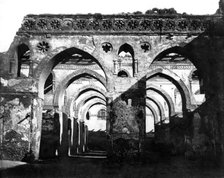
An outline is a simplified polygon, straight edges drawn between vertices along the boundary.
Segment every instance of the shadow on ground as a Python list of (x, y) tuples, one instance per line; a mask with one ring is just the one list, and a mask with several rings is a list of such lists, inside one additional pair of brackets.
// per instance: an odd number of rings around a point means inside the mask
[(40, 161), (36, 163), (18, 166), (16, 167), (3, 170), (0, 171), (0, 177), (5, 178), (17, 177), (30, 178), (56, 178), (58, 177), (63, 178), (68, 178), (72, 177), (79, 178), (141, 178), (150, 178), (148, 177), (157, 178), (189, 178), (194, 177), (205, 178), (203, 177), (209, 178), (224, 177), (224, 169), (223, 165), (211, 163), (206, 163), (202, 161), (189, 161), (182, 157), (173, 157), (157, 161), (144, 163), (140, 162), (128, 162), (112, 163), (105, 159), (93, 159), (75, 158), (59, 159)]

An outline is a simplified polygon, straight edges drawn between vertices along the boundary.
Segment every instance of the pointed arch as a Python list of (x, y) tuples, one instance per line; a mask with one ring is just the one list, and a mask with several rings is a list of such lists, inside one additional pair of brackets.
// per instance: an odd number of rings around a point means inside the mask
[(159, 121), (158, 116), (156, 111), (150, 103), (146, 103), (146, 107), (150, 109), (153, 115), (154, 119), (154, 123), (158, 123)]
[[(85, 92), (87, 91), (91, 91), (91, 90), (96, 92), (104, 96), (105, 98), (106, 96), (106, 91), (99, 87), (95, 85), (86, 85), (82, 87), (77, 90), (68, 101), (65, 107), (65, 112), (67, 113), (71, 113), (72, 107), (73, 106), (73, 102), (78, 98), (80, 94)], [(77, 115), (74, 116), (77, 117)]]
[(171, 116), (175, 115), (175, 110), (174, 103), (172, 99), (168, 93), (166, 91), (159, 87), (155, 85), (151, 84), (146, 86), (146, 90), (151, 90), (156, 92), (162, 96), (164, 98), (168, 105), (169, 111), (169, 116)]
[(86, 103), (83, 107), (84, 108), (81, 112), (80, 110), (81, 114), (81, 119), (84, 118), (85, 118), (85, 116), (90, 107), (93, 107), (91, 106), (95, 105), (99, 103), (106, 106), (106, 102), (105, 102), (101, 99), (94, 99)]
[(133, 47), (129, 44), (127, 43), (123, 43), (125, 44), (121, 45), (118, 51), (118, 55), (123, 51), (127, 53), (128, 51), (131, 55), (133, 59), (134, 57), (134, 51)]
[(189, 91), (187, 87), (179, 76), (173, 72), (168, 69), (164, 69), (164, 68), (159, 67), (154, 70), (149, 72), (146, 77), (146, 81), (147, 80), (158, 74), (172, 82), (177, 88), (180, 91), (182, 99), (183, 105), (184, 106), (183, 109), (191, 109), (191, 96)]
[(155, 104), (158, 108), (160, 113), (161, 121), (165, 119), (165, 114), (164, 109), (162, 105), (159, 100), (152, 96), (148, 97), (150, 96), (147, 96), (146, 99), (151, 100), (154, 104), (155, 102)]
[(84, 106), (85, 102), (88, 102), (87, 99), (92, 99), (90, 100), (95, 99), (100, 99), (105, 102), (106, 102), (105, 98), (102, 98), (102, 96), (98, 94), (98, 95), (87, 96), (81, 100), (78, 104), (76, 108), (77, 113), (74, 114), (77, 114), (77, 116), (80, 110), (80, 108), (82, 108)]
[(38, 90), (38, 94), (40, 98), (43, 98), (44, 97), (43, 93), (43, 86), (48, 76), (55, 66), (67, 58), (70, 57), (75, 54), (79, 54), (83, 55), (87, 58), (93, 59), (103, 71), (105, 76), (105, 80), (107, 81), (107, 71), (108, 71), (104, 65), (104, 63), (102, 59), (97, 59), (93, 56), (87, 52), (83, 50), (79, 49), (75, 47), (68, 48), (66, 49), (65, 47), (61, 47), (61, 48), (56, 49), (49, 54), (43, 59), (41, 61), (38, 65), (34, 71), (33, 77), (38, 81), (38, 87), (37, 85)]
[(76, 71), (67, 76), (58, 86), (56, 89), (53, 101), (54, 105), (54, 106), (58, 107), (60, 102), (61, 102), (61, 98), (65, 90), (70, 84), (72, 81), (79, 77), (84, 75), (88, 75), (96, 79), (103, 84), (107, 91), (106, 81), (101, 75), (94, 71), (87, 69), (80, 69)]
[(176, 53), (182, 55), (184, 57), (185, 57), (197, 68), (199, 67), (197, 61), (196, 62), (194, 55), (193, 57), (191, 53), (190, 55), (188, 51), (187, 52), (185, 47), (177, 46), (169, 46), (165, 49), (163, 49), (162, 53), (161, 51), (156, 54), (152, 63), (151, 64), (155, 61), (156, 61), (163, 58), (165, 56), (171, 53)]

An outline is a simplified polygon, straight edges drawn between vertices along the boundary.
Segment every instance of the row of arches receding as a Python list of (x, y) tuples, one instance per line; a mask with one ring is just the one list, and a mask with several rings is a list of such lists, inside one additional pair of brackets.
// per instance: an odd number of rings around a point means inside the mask
[[(88, 150), (87, 144), (88, 136), (87, 132), (91, 132), (90, 136), (94, 137), (92, 131), (104, 131), (103, 139), (105, 142), (107, 127), (107, 97), (109, 92), (112, 92), (109, 86), (110, 81), (110, 77), (108, 77), (107, 70), (102, 61), (98, 60), (89, 54), (77, 48), (71, 48), (63, 51), (42, 61), (34, 72), (34, 76), (38, 81), (38, 85), (39, 97), (45, 99), (47, 95), (52, 95), (52, 109), (56, 109), (59, 113), (60, 127), (60, 142), (62, 143), (64, 131), (67, 133), (66, 127), (63, 126), (65, 122), (70, 123), (69, 147), (68, 150), (69, 154), (71, 154)], [(178, 114), (184, 116), (189, 109), (191, 109), (193, 104), (196, 104), (191, 89), (176, 72), (170, 69), (159, 66), (158, 64), (170, 62), (176, 63), (185, 61), (190, 59), (184, 59), (183, 55), (176, 55), (176, 47), (174, 51), (170, 50), (163, 52), (157, 56), (150, 66), (152, 66), (144, 77), (146, 85), (145, 89), (146, 93), (145, 100), (145, 107), (146, 113), (145, 117), (146, 123), (146, 132), (155, 131), (155, 125), (166, 123), (169, 123), (170, 119)], [(91, 59), (91, 65), (96, 65), (98, 70), (92, 70), (87, 68), (77, 69), (74, 71), (64, 71), (59, 67), (63, 65), (78, 65), (76, 61), (82, 61), (82, 67), (86, 61), (85, 59)], [(119, 54), (121, 54), (123, 50), (126, 53), (131, 53), (120, 57), (131, 56), (134, 61), (134, 51), (129, 52), (131, 50), (130, 46), (125, 45), (119, 50)], [(194, 73), (189, 75), (191, 75), (192, 80), (200, 82), (197, 74)], [(119, 77), (126, 77), (128, 74), (120, 70)], [(63, 114), (66, 114), (67, 120), (71, 120), (68, 122), (63, 118)], [(133, 72), (135, 69), (133, 65)]]

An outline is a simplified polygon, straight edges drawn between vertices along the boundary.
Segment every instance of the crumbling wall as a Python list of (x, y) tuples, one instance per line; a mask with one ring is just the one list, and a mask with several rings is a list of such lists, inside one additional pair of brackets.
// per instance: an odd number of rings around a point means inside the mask
[[(128, 158), (138, 156), (142, 152), (143, 148), (143, 144), (145, 132), (145, 82), (140, 79), (137, 83), (127, 90), (120, 95), (122, 96), (117, 97), (112, 101), (111, 106), (110, 118), (109, 123), (110, 121), (111, 133), (110, 131), (113, 147), (113, 152), (117, 157), (122, 158)], [(119, 93), (119, 90), (115, 91)]]
[(28, 96), (22, 95), (4, 95), (0, 94), (0, 111), (1, 139), (1, 143), (0, 147), (1, 151), (1, 159), (20, 160), (22, 159), (29, 150), (31, 135), (30, 136), (31, 130), (31, 99), (33, 99)]
[(32, 138), (31, 129), (32, 131), (32, 116), (33, 118), (32, 107), (33, 99), (37, 90), (36, 89), (36, 82), (31, 78), (17, 78), (12, 76), (9, 72), (9, 64), (6, 62), (9, 61), (7, 54), (3, 54), (1, 60), (1, 64), (0, 83), (0, 127), (1, 125), (0, 134), (0, 145), (1, 153), (0, 155), (1, 159), (17, 160), (21, 160), (25, 157), (26, 153), (30, 151), (30, 147)]

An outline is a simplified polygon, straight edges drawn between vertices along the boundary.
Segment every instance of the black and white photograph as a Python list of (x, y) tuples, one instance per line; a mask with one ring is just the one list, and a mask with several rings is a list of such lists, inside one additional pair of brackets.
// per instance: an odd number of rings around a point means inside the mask
[(0, 0), (0, 178), (7, 178), (224, 178), (224, 0), (93, 0), (18, 0)]

